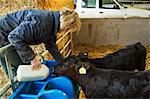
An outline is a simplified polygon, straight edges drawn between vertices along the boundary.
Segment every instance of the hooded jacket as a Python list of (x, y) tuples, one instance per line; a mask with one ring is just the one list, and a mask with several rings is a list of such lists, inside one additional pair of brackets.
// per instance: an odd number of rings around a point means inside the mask
[(35, 55), (33, 51), (29, 46), (30, 45), (36, 45), (42, 43), (44, 43), (46, 47), (46, 48), (52, 55), (55, 59), (60, 61), (63, 58), (58, 49), (56, 43), (56, 35), (57, 31), (59, 28), (59, 23), (60, 13), (59, 11), (55, 12), (54, 12), (47, 10), (21, 10), (23, 11), (19, 11), (3, 16), (0, 20), (0, 47), (4, 46), (10, 43), (13, 45), (19, 55), (21, 59), (24, 63), (28, 63), (32, 60), (34, 59)]

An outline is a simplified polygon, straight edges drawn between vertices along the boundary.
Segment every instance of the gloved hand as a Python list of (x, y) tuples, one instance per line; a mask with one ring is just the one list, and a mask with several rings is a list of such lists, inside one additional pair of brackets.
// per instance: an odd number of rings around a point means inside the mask
[(38, 58), (38, 56), (34, 56), (36, 57), (31, 61), (32, 70), (37, 70), (41, 68), (41, 63)]

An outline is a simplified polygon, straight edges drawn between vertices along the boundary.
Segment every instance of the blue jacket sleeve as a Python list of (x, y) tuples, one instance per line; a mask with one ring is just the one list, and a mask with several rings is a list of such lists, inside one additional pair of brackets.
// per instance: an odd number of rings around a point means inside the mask
[(61, 62), (63, 60), (63, 56), (62, 55), (58, 49), (57, 45), (56, 44), (56, 35), (52, 35), (54, 36), (51, 36), (50, 40), (51, 38), (51, 42), (45, 42), (45, 45), (48, 50), (52, 55), (54, 58), (55, 59), (59, 62)]
[(34, 39), (39, 37), (35, 36), (36, 31), (37, 33), (36, 24), (35, 26), (36, 22), (32, 21), (23, 21), (19, 26), (9, 33), (11, 34), (8, 35), (8, 39), (10, 43), (14, 46), (16, 50), (23, 62), (28, 63), (32, 60), (34, 59), (35, 55), (33, 51), (29, 46), (30, 43), (34, 40), (36, 40)]

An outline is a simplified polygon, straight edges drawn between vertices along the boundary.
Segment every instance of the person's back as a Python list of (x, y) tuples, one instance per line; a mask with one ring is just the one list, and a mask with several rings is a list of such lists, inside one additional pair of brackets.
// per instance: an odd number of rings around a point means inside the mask
[[(45, 25), (50, 24), (52, 24), (48, 26), (52, 26), (53, 24), (53, 19), (51, 11), (45, 10), (21, 10), (23, 11), (19, 11), (12, 13), (8, 14), (4, 16), (0, 19), (0, 39), (1, 37), (0, 41), (1, 39), (0, 43), (0, 47), (1, 47), (5, 45), (9, 44), (8, 37), (9, 33), (12, 31), (22, 23), (26, 21), (30, 22), (29, 23), (29, 24), (29, 29), (31, 29), (33, 28), (30, 28), (32, 26), (32, 22), (34, 24), (36, 24), (36, 26), (39, 26), (34, 28), (38, 29), (36, 32), (37, 35), (43, 31), (40, 30), (46, 30), (42, 28), (45, 28)], [(37, 41), (33, 39), (33, 41), (34, 41), (38, 42)], [(32, 31), (34, 30), (30, 30)], [(49, 32), (51, 32), (50, 30)]]

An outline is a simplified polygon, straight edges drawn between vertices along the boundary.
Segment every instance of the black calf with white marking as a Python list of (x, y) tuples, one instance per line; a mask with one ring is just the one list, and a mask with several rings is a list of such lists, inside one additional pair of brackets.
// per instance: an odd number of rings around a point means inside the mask
[[(123, 71), (111, 69), (103, 69), (95, 68), (92, 64), (80, 62), (80, 63), (68, 62), (64, 62), (64, 63), (57, 66), (55, 74), (58, 75), (68, 76), (70, 77), (81, 86), (82, 89), (85, 94), (86, 98), (94, 99), (95, 98), (118, 98), (116, 99), (125, 98), (139, 98), (141, 99), (146, 98), (150, 98), (150, 71), (141, 71), (137, 72), (129, 71)], [(86, 74), (80, 74), (79, 71), (81, 67), (83, 67), (87, 69)], [(62, 68), (62, 65), (65, 65), (65, 68)]]

